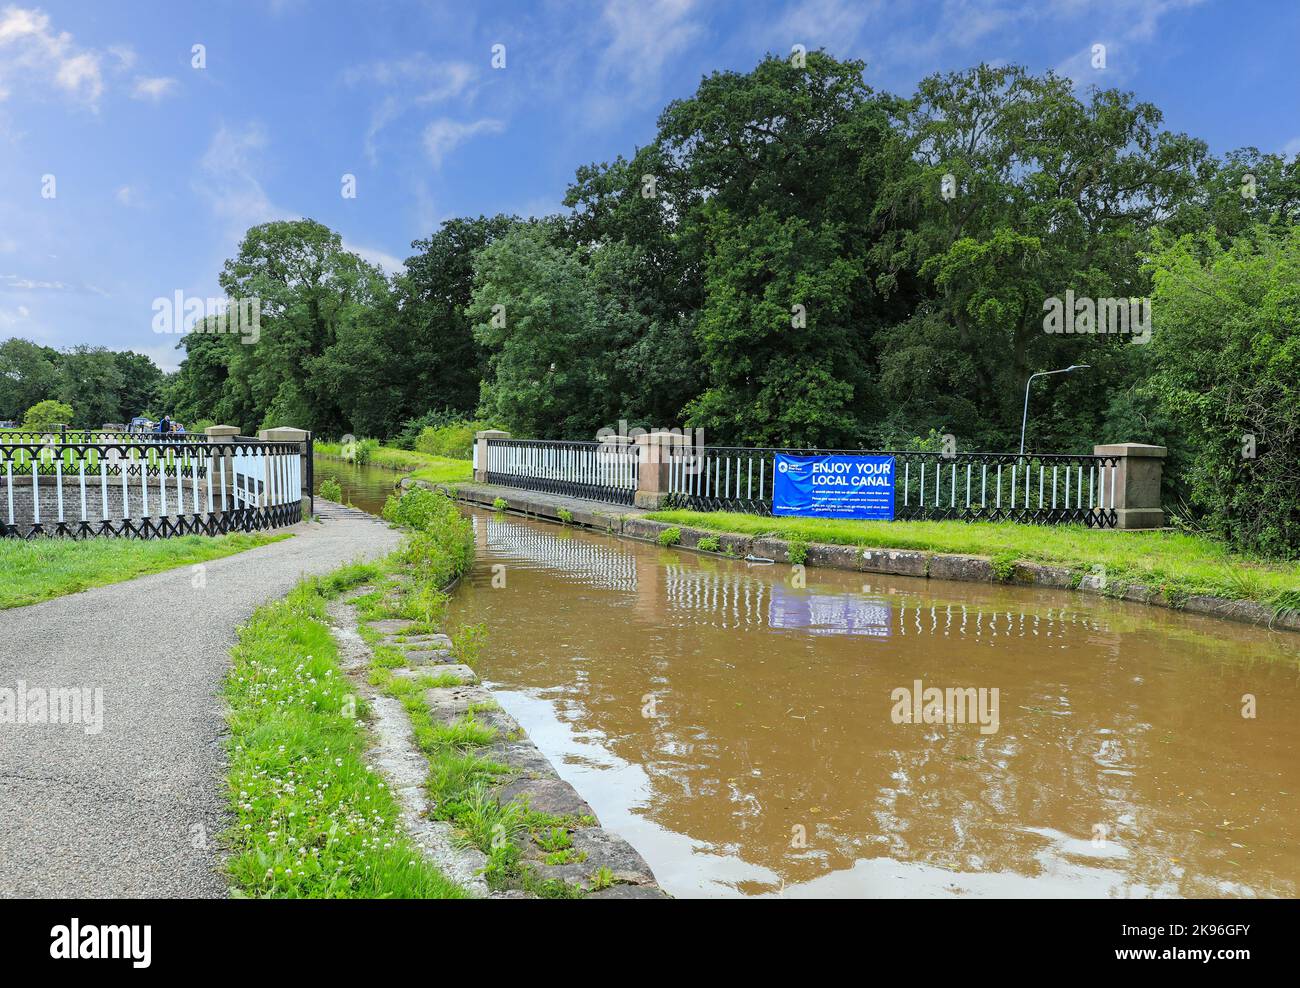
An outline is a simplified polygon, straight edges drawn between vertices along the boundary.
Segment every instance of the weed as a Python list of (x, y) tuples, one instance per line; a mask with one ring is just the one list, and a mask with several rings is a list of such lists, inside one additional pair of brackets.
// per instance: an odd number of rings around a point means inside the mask
[(679, 544), (681, 540), (681, 528), (673, 526), (660, 532), (656, 540), (660, 546), (667, 547)]

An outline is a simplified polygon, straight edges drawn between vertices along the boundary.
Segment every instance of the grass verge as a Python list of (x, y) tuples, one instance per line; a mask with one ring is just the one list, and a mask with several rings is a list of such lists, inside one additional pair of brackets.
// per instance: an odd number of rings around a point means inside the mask
[[(363, 464), (408, 473), (417, 478), (436, 483), (469, 482), (472, 478), (472, 462), (410, 450), (380, 445), (369, 440), (364, 440), (353, 446), (353, 456), (358, 458)], [(331, 458), (345, 459), (342, 444), (317, 441), (314, 445), (314, 453)]]
[[(502, 738), (484, 715), (497, 706), (489, 699), (448, 724), (434, 718), (425, 702), (426, 689), (459, 685), (455, 676), (438, 675), (436, 665), (417, 677), (394, 675), (394, 670), (410, 667), (401, 648), (388, 644), (365, 623), (390, 617), (416, 621), (406, 635), (443, 631), (447, 599), (445, 589), (473, 565), (473, 528), (444, 494), (415, 487), (389, 500), (384, 517), (411, 530), (406, 546), (384, 563), (389, 575), (375, 582), (375, 591), (356, 599), (362, 634), (372, 647), (371, 685), (400, 701), (409, 716), (416, 742), (429, 761), (428, 794), (431, 817), (451, 823), (456, 841), (482, 851), (487, 860), (484, 876), (491, 889), (521, 888), (541, 898), (578, 898), (586, 891), (581, 886), (539, 876), (524, 854), (530, 840), (547, 855), (547, 864), (579, 863), (585, 858), (571, 846), (570, 833), (577, 827), (594, 825), (594, 819), (575, 819), (537, 812), (518, 799), (502, 803), (496, 792), (514, 771), (490, 758), (486, 750)], [(472, 667), (481, 651), (485, 631), (480, 624), (451, 630), (452, 652), (456, 661)], [(593, 875), (590, 887), (601, 887)]]
[(0, 609), (24, 606), (98, 586), (120, 582), (178, 567), (210, 561), (291, 537), (285, 534), (271, 536), (254, 533), (212, 537), (196, 535), (148, 540), (106, 537), (83, 540), (48, 538), (29, 540), (0, 540)]
[(673, 510), (651, 513), (648, 518), (670, 524), (755, 537), (770, 536), (804, 544), (811, 542), (985, 556), (1004, 562), (1028, 561), (1061, 565), (1089, 573), (1102, 565), (1109, 586), (1141, 583), (1174, 594), (1205, 594), (1231, 599), (1251, 600), (1278, 609), (1300, 607), (1300, 564), (1260, 560), (1236, 554), (1208, 538), (1179, 532), (1097, 530), (1079, 526), (1032, 526), (1004, 523), (937, 521), (868, 522), (831, 519), (770, 517), (738, 513)]
[(400, 831), (398, 804), (381, 776), (367, 762), (366, 707), (338, 665), (338, 651), (326, 621), (325, 603), (331, 597), (379, 574), (375, 566), (353, 565), (326, 578), (305, 581), (281, 601), (261, 607), (241, 630), (224, 692), (229, 708), (229, 799), (236, 822), (227, 836), (232, 852), (228, 867), (238, 896), (266, 898), (464, 898), (469, 894), (431, 865)]

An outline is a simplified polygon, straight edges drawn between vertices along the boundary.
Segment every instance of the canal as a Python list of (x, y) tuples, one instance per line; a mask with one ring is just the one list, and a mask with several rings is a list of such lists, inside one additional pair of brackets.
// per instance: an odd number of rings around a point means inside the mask
[(336, 480), (342, 489), (344, 502), (376, 515), (381, 514), (385, 501), (403, 475), (401, 472), (367, 465), (359, 466), (336, 459), (316, 456), (313, 460), (314, 481), (317, 487), (326, 479)]
[[(708, 556), (468, 509), (476, 528), (479, 563), (452, 598), (452, 624), (486, 624), (489, 635), (478, 669), (500, 700), (601, 818), (642, 852), (664, 887), (676, 896), (1105, 896), (1296, 896), (1300, 882), (1300, 637), (1075, 593), (808, 570), (805, 584), (790, 567)], [(927, 696), (930, 689), (978, 691), (987, 702), (962, 724), (902, 716), (899, 691)], [(399, 474), (318, 459), (316, 477), (334, 476), (356, 506), (378, 512)]]
[[(804, 587), (790, 568), (696, 554), (474, 511), (480, 563), (453, 600), (453, 621), (487, 624), (489, 638), (479, 669), (506, 707), (609, 827), (638, 847), (665, 888), (677, 896), (1295, 896), (1300, 870), (1300, 644), (1291, 636), (1077, 594), (810, 570)], [(998, 722), (896, 723), (896, 689), (914, 690), (919, 687), (998, 689)], [(1256, 697), (1256, 717), (1243, 717), (1243, 696)]]

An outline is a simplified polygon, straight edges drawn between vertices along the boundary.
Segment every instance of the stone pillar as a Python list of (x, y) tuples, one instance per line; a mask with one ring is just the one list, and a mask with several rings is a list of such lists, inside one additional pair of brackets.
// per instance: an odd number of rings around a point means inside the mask
[[(1161, 486), (1163, 461), (1167, 453), (1166, 447), (1133, 443), (1094, 445), (1094, 455), (1118, 457), (1114, 488), (1114, 507), (1117, 512), (1117, 529), (1147, 529), (1164, 527), (1164, 518), (1161, 502)], [(1108, 501), (1110, 495), (1108, 487), (1106, 494)]]
[[(264, 441), (275, 442), (290, 442), (299, 443), (301, 451), (300, 456), (301, 461), (300, 474), (304, 486), (312, 475), (306, 442), (312, 433), (293, 427), (277, 427), (258, 431), (258, 438)], [(309, 490), (307, 496), (311, 499), (314, 506), (314, 490)]]
[[(208, 482), (212, 488), (214, 510), (221, 511), (222, 490), (214, 485), (216, 480), (223, 477), (228, 507), (233, 507), (233, 471), (234, 465), (233, 456), (229, 453), (213, 457), (212, 472)], [(230, 442), (240, 433), (238, 427), (226, 425), (214, 425), (204, 430), (210, 444)]]
[(482, 483), (487, 483), (487, 440), (492, 439), (510, 439), (512, 434), (499, 430), (483, 430), (475, 432), (474, 481)]
[(670, 450), (674, 447), (686, 447), (690, 445), (689, 437), (678, 432), (665, 432), (661, 431), (636, 436), (639, 460), (638, 488), (634, 496), (634, 503), (637, 507), (657, 510), (663, 507), (669, 495), (670, 465)]

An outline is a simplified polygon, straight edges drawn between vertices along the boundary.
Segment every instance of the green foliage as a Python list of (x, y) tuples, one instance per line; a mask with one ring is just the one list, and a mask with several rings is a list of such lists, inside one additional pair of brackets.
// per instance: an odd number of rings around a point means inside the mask
[(1154, 303), (1158, 318), (1152, 344), (1155, 370), (1145, 389), (1167, 415), (1180, 421), (1182, 470), (1177, 488), (1207, 531), (1244, 550), (1294, 558), (1300, 548), (1300, 225), (1276, 232), (1260, 225), (1225, 245), (1210, 232), (1163, 242), (1151, 260), (1156, 285)]
[(1018, 558), (1017, 554), (1013, 552), (1002, 552), (994, 556), (991, 560), (991, 567), (993, 572), (994, 580), (999, 583), (1008, 584), (1014, 580)]
[(381, 775), (369, 765), (368, 737), (357, 715), (364, 715), (364, 704), (339, 666), (337, 648), (326, 621), (322, 584), (308, 581), (283, 600), (260, 608), (240, 631), (225, 689), (231, 736), (227, 746), (230, 809), (234, 820), (226, 838), (231, 851), (228, 868), (241, 895), (272, 898), (404, 898), (466, 897), (465, 891), (439, 873), (401, 831), (399, 807)]
[(486, 428), (481, 423), (463, 422), (434, 427), (424, 427), (415, 441), (415, 449), (424, 453), (456, 459), (472, 459), (476, 431)]
[(787, 548), (789, 562), (793, 565), (803, 565), (806, 563), (809, 545), (808, 541), (802, 538), (796, 538), (788, 539)]
[(23, 427), (27, 429), (46, 429), (57, 426), (72, 423), (73, 417), (73, 410), (70, 405), (62, 402), (47, 399), (39, 402), (28, 409), (23, 417)]
[(460, 662), (471, 667), (476, 666), (487, 638), (487, 624), (480, 623), (461, 626), (451, 635), (453, 656)]
[(331, 478), (326, 478), (320, 483), (317, 493), (322, 498), (339, 503), (343, 501), (343, 491), (341, 485), (335, 480)]
[(507, 510), (508, 506), (508, 502), (504, 498), (498, 497), (494, 499), (492, 506), (494, 511), (499, 512), (503, 512)]
[(674, 545), (679, 544), (681, 540), (681, 529), (674, 526), (661, 531), (657, 537), (657, 541), (660, 546), (668, 547)]
[(557, 511), (557, 517), (563, 525), (571, 525), (573, 521), (573, 515), (570, 510), (563, 508), (559, 508)]
[[(473, 562), (475, 546), (472, 526), (469, 520), (461, 515), (452, 500), (440, 492), (420, 487), (410, 487), (400, 496), (389, 496), (382, 514), (386, 520), (414, 530), (399, 554), (419, 582), (440, 591), (469, 569)], [(420, 610), (434, 613), (430, 598), (421, 605)]]
[(720, 538), (717, 536), (704, 536), (699, 539), (696, 545), (699, 550), (710, 552), (716, 552), (720, 551)]

